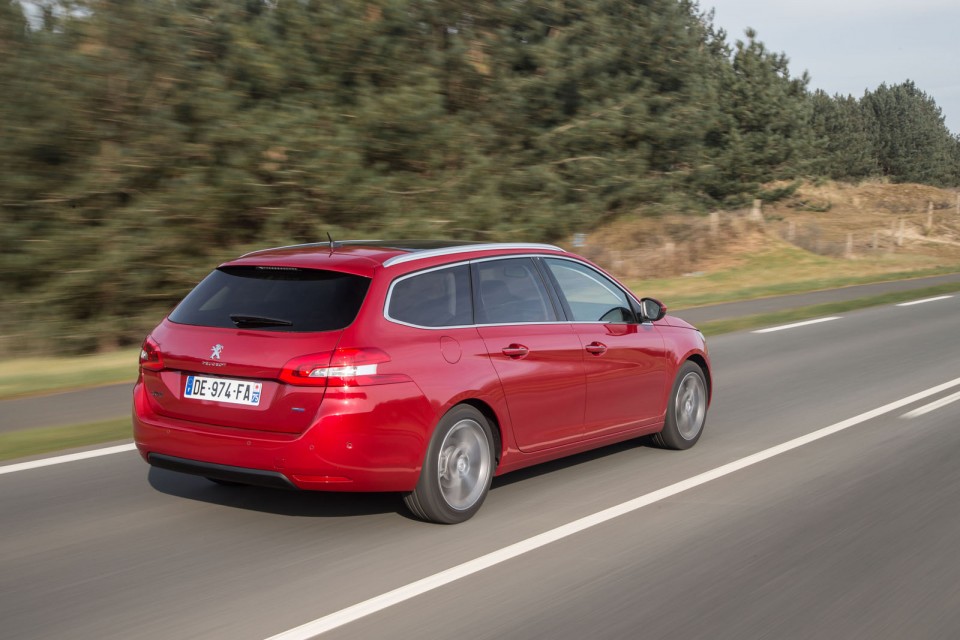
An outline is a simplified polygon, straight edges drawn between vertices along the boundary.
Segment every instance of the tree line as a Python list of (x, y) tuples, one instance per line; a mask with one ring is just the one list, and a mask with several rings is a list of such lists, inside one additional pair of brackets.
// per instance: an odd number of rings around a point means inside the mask
[(949, 131), (934, 100), (909, 81), (868, 91), (859, 98), (810, 92), (807, 74), (791, 75), (787, 55), (768, 50), (751, 29), (734, 41), (692, 0), (44, 0), (28, 15), (17, 0), (0, 0), (0, 273), (0, 353), (49, 350), (84, 352), (133, 343), (212, 266), (244, 249), (336, 237), (447, 237), (482, 240), (555, 240), (623, 215), (694, 214), (783, 195), (797, 179), (822, 177), (843, 180), (875, 178), (953, 186), (960, 182), (960, 139)]

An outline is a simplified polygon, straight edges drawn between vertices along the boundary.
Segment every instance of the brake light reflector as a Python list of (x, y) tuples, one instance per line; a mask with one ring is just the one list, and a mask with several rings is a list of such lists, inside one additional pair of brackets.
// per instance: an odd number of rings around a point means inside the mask
[(139, 360), (140, 368), (153, 371), (161, 371), (164, 367), (163, 358), (158, 344), (151, 336), (147, 336), (142, 345)]
[(395, 383), (410, 380), (405, 374), (384, 374), (379, 372), (378, 366), (391, 360), (384, 351), (374, 348), (345, 348), (330, 352), (326, 352), (297, 357), (287, 362), (282, 369), (279, 377), (281, 381), (298, 386), (315, 386), (348, 387)]

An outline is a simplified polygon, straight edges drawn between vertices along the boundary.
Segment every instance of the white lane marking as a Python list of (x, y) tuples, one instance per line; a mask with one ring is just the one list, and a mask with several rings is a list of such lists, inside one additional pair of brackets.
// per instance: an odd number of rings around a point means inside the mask
[(26, 462), (0, 466), (0, 475), (65, 463), (108, 455), (130, 451), (136, 448), (135, 443), (126, 444), (53, 457), (35, 460)]
[(842, 318), (838, 316), (831, 317), (827, 317), (784, 325), (763, 329), (753, 331), (752, 333), (760, 334), (773, 332), (795, 328), (836, 320)]
[(944, 295), (940, 296), (934, 297), (924, 299), (901, 303), (895, 305), (899, 307), (904, 307), (921, 304), (948, 299), (952, 298), (952, 295)]
[(267, 640), (306, 640), (345, 625), (524, 554), (657, 502), (694, 488), (857, 425), (948, 389), (960, 385), (960, 377), (937, 386), (740, 459), (545, 532), (406, 585), (273, 636)]
[(957, 393), (947, 396), (936, 401), (918, 408), (902, 415), (902, 418), (910, 419), (918, 417), (939, 409), (952, 403), (960, 400), (960, 393)]

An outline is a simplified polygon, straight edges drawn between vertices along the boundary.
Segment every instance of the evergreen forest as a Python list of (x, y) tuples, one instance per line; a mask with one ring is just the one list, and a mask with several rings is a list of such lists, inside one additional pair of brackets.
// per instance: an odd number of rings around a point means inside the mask
[(681, 212), (694, 216), (785, 195), (798, 180), (824, 178), (845, 181), (872, 179), (949, 186), (960, 184), (960, 138), (949, 131), (934, 100), (907, 79), (848, 97), (809, 90), (809, 77), (790, 72), (787, 54), (769, 50), (751, 29), (735, 38), (714, 26), (711, 13), (692, 0), (48, 0), (0, 2), (0, 356), (23, 352), (85, 353), (139, 343), (145, 332), (217, 262), (253, 248), (334, 238), (447, 238), (500, 241), (557, 241), (625, 215), (653, 216)]

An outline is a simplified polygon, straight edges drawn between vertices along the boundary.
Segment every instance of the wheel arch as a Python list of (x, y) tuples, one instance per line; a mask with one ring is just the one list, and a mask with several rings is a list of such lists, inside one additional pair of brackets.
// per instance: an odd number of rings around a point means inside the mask
[[(695, 363), (702, 371), (707, 385), (708, 403), (712, 400), (713, 386), (712, 376), (706, 360), (701, 354), (693, 353), (688, 356), (685, 361), (689, 361)], [(683, 362), (679, 363), (682, 367)]]
[(499, 465), (503, 452), (503, 439), (502, 428), (495, 412), (491, 406), (482, 400), (475, 398), (469, 398), (460, 401), (454, 407), (461, 405), (467, 405), (472, 407), (479, 411), (488, 421), (491, 427), (491, 432), (494, 439), (495, 466)]

